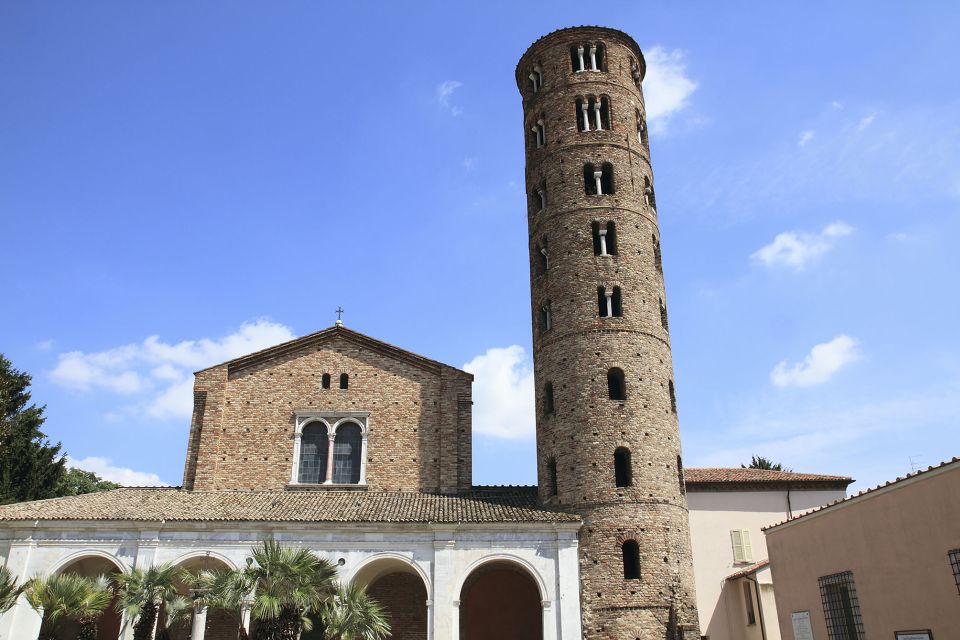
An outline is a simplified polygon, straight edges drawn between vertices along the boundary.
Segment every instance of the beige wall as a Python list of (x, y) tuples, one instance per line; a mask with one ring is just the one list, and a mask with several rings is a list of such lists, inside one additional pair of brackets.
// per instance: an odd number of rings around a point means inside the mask
[[(768, 558), (766, 544), (761, 529), (786, 519), (788, 512), (787, 492), (783, 490), (763, 491), (754, 490), (734, 491), (691, 491), (687, 495), (689, 509), (698, 609), (702, 634), (709, 635), (710, 640), (761, 640), (760, 624), (750, 627), (746, 625), (745, 603), (739, 582), (726, 583), (726, 578), (752, 562), (735, 564), (730, 535), (731, 530), (745, 529), (750, 531), (754, 562)], [(845, 490), (795, 490), (789, 494), (794, 515), (845, 497)], [(760, 572), (758, 579), (761, 585), (767, 640), (779, 640), (778, 624), (768, 572)]]
[(777, 592), (777, 605), (783, 638), (792, 640), (791, 612), (809, 611), (815, 639), (828, 639), (817, 578), (849, 570), (853, 572), (866, 638), (893, 639), (897, 630), (931, 629), (936, 640), (947, 640), (960, 637), (960, 599), (947, 555), (950, 550), (960, 548), (960, 461), (945, 466), (769, 531), (767, 540)]

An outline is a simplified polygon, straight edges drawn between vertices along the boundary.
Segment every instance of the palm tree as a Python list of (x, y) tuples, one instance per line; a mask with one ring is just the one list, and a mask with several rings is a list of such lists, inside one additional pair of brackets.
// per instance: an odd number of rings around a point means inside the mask
[(170, 640), (170, 634), (172, 629), (183, 621), (188, 617), (192, 607), (192, 602), (184, 596), (178, 594), (167, 599), (164, 603), (164, 611), (165, 615), (163, 623), (157, 634), (157, 640)]
[(325, 628), (325, 639), (330, 640), (383, 640), (391, 633), (386, 614), (380, 604), (368, 595), (364, 587), (349, 584), (339, 586), (335, 597), (327, 601), (323, 609), (322, 618)]
[(175, 586), (181, 570), (169, 564), (160, 564), (144, 569), (135, 569), (129, 573), (116, 574), (115, 578), (118, 585), (118, 592), (117, 610), (126, 614), (127, 618), (134, 621), (134, 640), (150, 640), (160, 605), (177, 595)]
[(191, 586), (198, 588), (204, 594), (203, 599), (209, 608), (225, 611), (233, 618), (239, 629), (238, 640), (249, 640), (249, 630), (243, 626), (243, 606), (248, 603), (253, 589), (252, 577), (244, 570), (232, 570), (225, 567), (201, 572), (190, 581)]
[(24, 586), (18, 586), (17, 581), (6, 567), (0, 567), (0, 615), (13, 607), (20, 595), (24, 590)]
[[(67, 619), (78, 619), (81, 627), (77, 638), (83, 640), (96, 636), (96, 622), (100, 615), (109, 605), (112, 595), (108, 579), (102, 576), (98, 578), (89, 578), (70, 573), (63, 573), (50, 576), (39, 576), (32, 579), (24, 586), (29, 604), (43, 616), (39, 640), (55, 639), (61, 622)], [(93, 636), (85, 635), (92, 628)]]

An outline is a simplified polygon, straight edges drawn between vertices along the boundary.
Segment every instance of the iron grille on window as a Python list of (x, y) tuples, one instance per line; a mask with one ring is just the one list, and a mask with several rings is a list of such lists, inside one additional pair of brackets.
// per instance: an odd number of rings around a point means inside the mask
[(848, 571), (819, 578), (819, 585), (829, 638), (831, 640), (865, 640), (865, 635), (857, 595), (852, 572)]
[(956, 549), (947, 553), (951, 564), (956, 585), (957, 585), (958, 593), (960, 593), (960, 549)]

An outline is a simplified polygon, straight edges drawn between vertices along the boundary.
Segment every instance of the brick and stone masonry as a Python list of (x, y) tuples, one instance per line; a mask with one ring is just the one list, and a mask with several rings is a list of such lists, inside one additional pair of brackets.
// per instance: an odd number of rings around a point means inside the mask
[[(608, 28), (578, 27), (555, 31), (532, 44), (518, 63), (516, 78), (523, 100), (537, 415), (538, 482), (542, 501), (583, 517), (580, 539), (581, 602), (584, 638), (657, 640), (699, 638), (690, 540), (659, 241), (659, 232), (641, 83), (646, 69), (642, 53), (630, 35)], [(634, 540), (640, 549), (640, 578), (626, 578), (622, 548)], [(610, 368), (622, 369), (626, 398), (612, 400), (607, 378)], [(619, 287), (622, 314), (601, 318), (605, 305), (605, 293)], [(629, 452), (626, 481), (615, 478), (614, 451)], [(589, 194), (597, 189), (593, 173), (609, 163), (613, 177), (600, 176), (602, 194)], [(606, 231), (613, 222), (605, 242), (608, 255), (601, 255), (593, 226)], [(590, 130), (583, 130), (583, 109), (586, 104)]]

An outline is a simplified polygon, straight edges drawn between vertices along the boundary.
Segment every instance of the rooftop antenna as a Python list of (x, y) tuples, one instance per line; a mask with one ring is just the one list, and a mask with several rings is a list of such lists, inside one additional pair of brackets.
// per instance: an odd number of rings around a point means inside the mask
[(922, 459), (922, 455), (914, 455), (912, 456), (908, 456), (910, 463), (912, 473), (919, 471), (921, 467), (920, 460)]
[(335, 311), (337, 314), (336, 326), (340, 327), (344, 326), (341, 318), (344, 311), (342, 308), (342, 306), (338, 306), (338, 307)]

